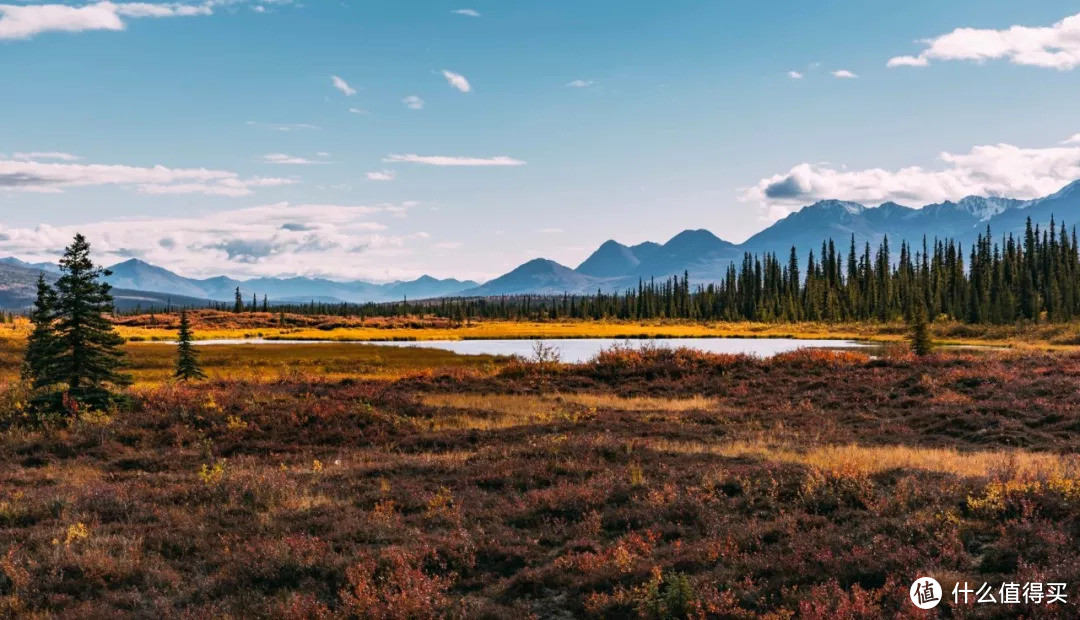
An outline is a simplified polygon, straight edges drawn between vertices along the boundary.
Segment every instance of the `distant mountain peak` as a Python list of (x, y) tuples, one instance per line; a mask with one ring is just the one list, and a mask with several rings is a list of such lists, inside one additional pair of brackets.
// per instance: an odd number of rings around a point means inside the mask
[(676, 245), (691, 242), (699, 243), (704, 242), (714, 243), (717, 242), (724, 242), (723, 240), (710, 231), (705, 229), (687, 229), (677, 234), (664, 244), (666, 246)]
[(51, 262), (44, 262), (32, 263), (13, 257), (7, 257), (5, 258), (0, 258), (0, 264), (22, 268), (43, 271), (50, 273), (59, 273), (59, 268), (57, 263)]
[(1054, 200), (1069, 197), (1073, 195), (1080, 195), (1080, 178), (1068, 184), (1053, 194), (1043, 199), (1044, 200)]
[(999, 214), (1009, 209), (1023, 205), (1024, 201), (998, 197), (967, 196), (957, 201), (956, 205), (963, 210), (975, 216), (981, 221), (986, 221)]
[(574, 270), (579, 273), (597, 277), (609, 277), (622, 275), (633, 269), (642, 262), (640, 257), (636, 255), (633, 249), (613, 240), (609, 240), (605, 242)]
[(833, 199), (828, 199), (819, 201), (803, 209), (803, 211), (810, 209), (825, 211), (842, 211), (852, 215), (856, 215), (863, 212), (868, 208), (863, 205), (858, 203)]
[(552, 260), (544, 258), (537, 258), (528, 261), (517, 268), (515, 271), (520, 271), (524, 273), (539, 273), (556, 271), (560, 268), (565, 269), (570, 269)]

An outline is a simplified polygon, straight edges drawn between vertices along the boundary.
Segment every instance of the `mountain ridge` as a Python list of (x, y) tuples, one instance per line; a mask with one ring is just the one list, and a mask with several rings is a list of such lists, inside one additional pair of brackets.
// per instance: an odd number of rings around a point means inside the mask
[[(180, 276), (164, 268), (134, 258), (112, 266), (108, 280), (119, 289), (143, 291), (230, 303), (238, 286), (245, 300), (265, 295), (272, 301), (293, 303), (311, 300), (360, 303), (457, 296), (488, 296), (530, 294), (592, 293), (634, 287), (640, 279), (663, 278), (689, 273), (691, 281), (699, 283), (720, 280), (731, 262), (741, 260), (744, 253), (759, 254), (770, 252), (784, 258), (794, 245), (802, 262), (811, 251), (819, 253), (822, 241), (831, 239), (845, 247), (853, 235), (860, 249), (865, 242), (875, 247), (886, 235), (894, 246), (905, 240), (918, 245), (924, 237), (951, 238), (966, 246), (989, 226), (996, 236), (1022, 233), (1028, 218), (1044, 228), (1051, 219), (1080, 227), (1080, 179), (1047, 196), (1030, 200), (974, 196), (913, 208), (889, 201), (872, 208), (852, 201), (822, 200), (794, 211), (739, 244), (732, 243), (705, 229), (686, 229), (663, 243), (648, 241), (630, 246), (609, 238), (573, 269), (546, 258), (535, 258), (485, 283), (422, 276), (414, 280), (378, 284), (362, 281), (341, 282), (322, 278), (294, 277), (239, 280), (224, 276), (197, 279)], [(0, 268), (36, 272), (54, 267), (46, 263), (30, 263), (11, 257), (0, 260)], [(0, 280), (0, 291), (6, 290)]]

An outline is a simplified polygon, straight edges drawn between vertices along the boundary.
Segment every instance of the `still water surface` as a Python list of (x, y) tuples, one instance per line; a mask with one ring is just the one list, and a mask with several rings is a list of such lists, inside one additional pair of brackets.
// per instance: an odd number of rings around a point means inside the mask
[[(495, 355), (532, 357), (537, 342), (542, 342), (557, 349), (563, 362), (574, 363), (587, 361), (600, 352), (616, 345), (632, 348), (640, 348), (650, 346), (666, 348), (689, 348), (712, 353), (740, 353), (767, 357), (801, 348), (854, 349), (864, 350), (869, 353), (877, 349), (878, 345), (848, 340), (822, 340), (775, 338), (679, 338), (633, 339), (627, 340), (599, 338), (595, 339), (495, 340), (439, 340), (417, 341), (354, 341), (353, 344), (441, 349), (464, 355)], [(196, 344), (204, 346), (235, 344), (313, 344), (313, 341), (282, 340), (213, 340), (197, 341)], [(340, 342), (328, 342), (325, 344), (343, 344)]]

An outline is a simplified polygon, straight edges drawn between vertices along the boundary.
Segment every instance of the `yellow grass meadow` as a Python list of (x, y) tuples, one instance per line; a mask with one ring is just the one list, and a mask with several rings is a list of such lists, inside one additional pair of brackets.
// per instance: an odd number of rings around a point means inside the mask
[[(688, 338), (775, 338), (859, 340), (886, 343), (903, 343), (908, 335), (909, 327), (901, 322), (878, 323), (874, 322), (836, 323), (813, 322), (787, 323), (734, 322), (705, 322), (674, 320), (634, 321), (598, 320), (563, 321), (517, 321), (487, 320), (456, 324), (445, 322), (433, 325), (389, 324), (379, 320), (355, 321), (360, 324), (336, 327), (329, 325), (302, 327), (215, 327), (194, 329), (197, 340), (222, 340), (245, 339), (330, 341), (388, 341), (605, 338), (611, 339)], [(969, 325), (954, 321), (938, 321), (931, 326), (934, 342), (940, 345), (979, 345), (1027, 349), (1068, 350), (1080, 346), (1080, 321), (1062, 324), (1000, 325)], [(170, 341), (176, 338), (175, 329), (142, 325), (136, 326), (120, 325), (117, 330), (126, 340), (139, 342)]]

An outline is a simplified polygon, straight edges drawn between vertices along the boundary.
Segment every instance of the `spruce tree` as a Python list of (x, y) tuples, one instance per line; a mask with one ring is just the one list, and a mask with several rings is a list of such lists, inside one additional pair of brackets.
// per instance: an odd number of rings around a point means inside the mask
[[(56, 296), (54, 305), (55, 349), (49, 352), (39, 364), (39, 372), (35, 379), (35, 386), (46, 390), (37, 397), (37, 405), (56, 411), (65, 410), (73, 412), (72, 404), (93, 409), (107, 408), (116, 399), (115, 388), (130, 384), (131, 378), (120, 371), (124, 363), (123, 341), (105, 315), (114, 309), (110, 285), (99, 279), (109, 273), (94, 265), (90, 258), (90, 245), (81, 234), (77, 234), (60, 261), (61, 275), (55, 284)], [(63, 386), (58, 392), (54, 386)]]
[(912, 352), (916, 355), (921, 357), (930, 354), (932, 350), (932, 345), (930, 337), (925, 306), (920, 301), (914, 305), (912, 316), (910, 342)]
[(58, 342), (54, 324), (56, 299), (55, 291), (46, 282), (44, 274), (40, 274), (37, 283), (37, 295), (29, 317), (33, 329), (28, 339), (22, 372), (23, 379), (29, 381), (36, 388), (45, 387), (40, 381), (50, 375), (48, 369), (56, 354)]
[(240, 288), (236, 287), (235, 293), (234, 306), (233, 313), (239, 313), (243, 312), (244, 306), (243, 298), (241, 295)]
[(177, 358), (175, 377), (182, 381), (196, 380), (206, 378), (205, 374), (202, 370), (198, 360), (198, 353), (192, 342), (193, 337), (187, 311), (183, 309), (180, 314), (180, 323), (178, 335)]

